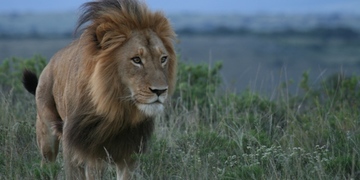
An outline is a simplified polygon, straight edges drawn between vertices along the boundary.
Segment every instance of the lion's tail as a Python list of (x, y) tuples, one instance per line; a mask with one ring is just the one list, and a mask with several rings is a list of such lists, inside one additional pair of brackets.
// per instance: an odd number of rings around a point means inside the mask
[(26, 90), (32, 94), (35, 95), (37, 86), (38, 84), (38, 80), (37, 75), (33, 72), (27, 69), (26, 68), (23, 72), (22, 82)]

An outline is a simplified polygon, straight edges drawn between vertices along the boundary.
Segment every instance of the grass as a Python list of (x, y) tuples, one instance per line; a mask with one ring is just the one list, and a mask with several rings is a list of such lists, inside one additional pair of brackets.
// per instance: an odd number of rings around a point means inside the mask
[[(308, 73), (304, 73), (303, 80), (300, 85), (303, 91), (301, 95), (293, 95), (287, 94), (285, 89), (279, 88), (275, 99), (271, 99), (248, 90), (238, 94), (224, 93), (213, 87), (218, 84), (218, 71), (221, 65), (212, 68), (200, 68), (205, 65), (185, 65), (180, 67), (179, 74), (180, 84), (186, 88), (179, 88), (165, 114), (157, 119), (155, 132), (151, 138), (149, 152), (133, 157), (138, 159), (138, 166), (133, 175), (136, 179), (360, 179), (360, 160), (359, 156), (360, 142), (359, 110), (360, 104), (360, 94), (358, 86), (359, 77), (354, 76), (350, 77), (334, 76), (315, 86), (309, 86), (307, 80)], [(0, 94), (0, 179), (64, 179), (61, 152), (55, 165), (40, 169), (40, 157), (35, 138), (35, 123), (36, 111), (33, 97), (29, 94), (7, 91)], [(114, 179), (115, 171), (113, 167), (108, 166), (104, 179)], [(205, 89), (202, 95), (199, 89)], [(190, 78), (182, 80), (186, 76)]]

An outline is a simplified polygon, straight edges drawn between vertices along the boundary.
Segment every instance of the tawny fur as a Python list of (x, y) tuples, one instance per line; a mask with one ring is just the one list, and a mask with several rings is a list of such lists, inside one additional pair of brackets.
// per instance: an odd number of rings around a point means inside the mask
[[(134, 0), (101, 0), (87, 3), (83, 5), (84, 12), (79, 20), (78, 29), (84, 26), (82, 35), (69, 45), (55, 54), (41, 74), (36, 88), (37, 120), (37, 141), (43, 156), (43, 163), (55, 161), (59, 145), (59, 139), (63, 143), (66, 177), (70, 179), (77, 178), (90, 178), (92, 169), (100, 162), (105, 161), (110, 158), (118, 168), (117, 172), (124, 171), (125, 173), (135, 165), (131, 155), (145, 151), (146, 143), (153, 131), (155, 112), (148, 112), (153, 109), (160, 111), (164, 100), (174, 91), (176, 71), (176, 57), (172, 42), (176, 36), (170, 24), (161, 12), (150, 12), (145, 5)], [(25, 70), (23, 83), (32, 90), (31, 82), (35, 82), (31, 73)], [(141, 58), (142, 62), (138, 65), (131, 60), (135, 57)], [(160, 89), (163, 94), (155, 96), (153, 89)], [(156, 102), (152, 102), (154, 98), (159, 98)], [(165, 64), (161, 59), (166, 58)]]

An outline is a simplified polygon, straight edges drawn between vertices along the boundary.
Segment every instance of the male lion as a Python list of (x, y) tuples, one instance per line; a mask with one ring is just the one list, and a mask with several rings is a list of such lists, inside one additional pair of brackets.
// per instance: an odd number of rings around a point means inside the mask
[(55, 161), (58, 151), (60, 139), (62, 141), (65, 167), (66, 179), (89, 179), (96, 178), (97, 173), (101, 172), (103, 162), (109, 160), (116, 165), (118, 179), (129, 179), (129, 172), (134, 166), (135, 161), (131, 158), (131, 154), (144, 152), (148, 140), (153, 130), (155, 116), (163, 111), (165, 102), (174, 90), (176, 75), (176, 57), (173, 45), (175, 34), (166, 18), (161, 12), (150, 12), (146, 5), (134, 0), (100, 0), (83, 4), (84, 11), (79, 20), (78, 27), (86, 26), (80, 37), (69, 45), (55, 54), (41, 74), (38, 81), (36, 75), (29, 71), (24, 71), (23, 82), (26, 89), (36, 96), (37, 113), (36, 130), (37, 140), (42, 156), (42, 164)]

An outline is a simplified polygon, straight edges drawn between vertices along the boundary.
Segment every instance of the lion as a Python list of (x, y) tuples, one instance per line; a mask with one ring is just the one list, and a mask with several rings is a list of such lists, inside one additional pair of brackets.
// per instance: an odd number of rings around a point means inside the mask
[(91, 179), (96, 178), (98, 172), (102, 171), (105, 162), (110, 162), (116, 166), (117, 179), (129, 179), (136, 162), (131, 155), (144, 152), (148, 141), (154, 129), (154, 120), (156, 116), (164, 111), (164, 106), (174, 91), (176, 80), (176, 69), (177, 61), (173, 43), (177, 37), (169, 21), (161, 11), (151, 12), (145, 4), (134, 0), (100, 0), (85, 3), (75, 31), (82, 29), (81, 35), (70, 44), (55, 54), (41, 73), (39, 78), (32, 72), (25, 70), (23, 74), (23, 83), (26, 89), (35, 96), (37, 109), (36, 132), (37, 141), (42, 157), (42, 165), (54, 162), (58, 153), (60, 140), (62, 145), (64, 160), (64, 166), (66, 179)]

